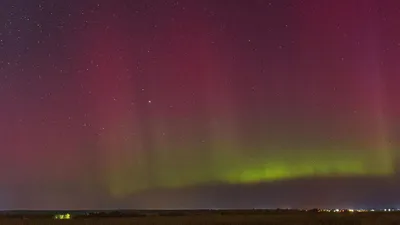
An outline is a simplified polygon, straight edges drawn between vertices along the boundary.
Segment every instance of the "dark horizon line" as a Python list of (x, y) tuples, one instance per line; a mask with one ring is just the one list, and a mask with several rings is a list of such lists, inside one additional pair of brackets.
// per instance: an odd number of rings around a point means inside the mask
[(293, 210), (298, 211), (310, 211), (314, 209), (340, 209), (344, 210), (349, 209), (363, 209), (368, 210), (377, 209), (375, 210), (384, 209), (396, 209), (392, 206), (390, 207), (381, 207), (347, 208), (338, 208), (334, 207), (330, 208), (321, 207), (309, 208), (202, 208), (172, 209), (53, 209), (49, 210), (45, 209), (27, 209), (5, 210), (0, 210), (0, 214), (6, 212), (133, 212), (164, 211), (263, 211), (268, 210), (272, 211), (276, 210), (291, 211)]

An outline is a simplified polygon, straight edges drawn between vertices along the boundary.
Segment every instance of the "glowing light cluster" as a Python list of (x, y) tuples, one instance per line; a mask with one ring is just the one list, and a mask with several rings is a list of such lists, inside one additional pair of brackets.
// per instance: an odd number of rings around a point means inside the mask
[(67, 220), (71, 219), (71, 214), (67, 213), (65, 214), (58, 214), (54, 215), (54, 219), (59, 220)]

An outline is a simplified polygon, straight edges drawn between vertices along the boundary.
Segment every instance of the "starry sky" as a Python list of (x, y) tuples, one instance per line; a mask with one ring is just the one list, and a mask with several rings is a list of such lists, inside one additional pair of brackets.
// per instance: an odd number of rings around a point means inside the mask
[(0, 209), (171, 208), (344, 207), (360, 207), (386, 205), (399, 206), (400, 198), (396, 193), (400, 186), (398, 150), (400, 133), (400, 106), (398, 102), (400, 78), (400, 3), (396, 0), (135, 0), (96, 1), (0, 0)]

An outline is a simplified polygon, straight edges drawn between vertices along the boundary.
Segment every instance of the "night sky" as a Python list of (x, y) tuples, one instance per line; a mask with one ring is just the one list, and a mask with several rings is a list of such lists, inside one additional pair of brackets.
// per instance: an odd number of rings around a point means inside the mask
[(396, 0), (188, 0), (43, 1), (31, 0), (0, 0), (0, 209), (173, 208), (346, 207), (400, 206), (400, 175), (398, 154), (400, 131), (400, 2)]

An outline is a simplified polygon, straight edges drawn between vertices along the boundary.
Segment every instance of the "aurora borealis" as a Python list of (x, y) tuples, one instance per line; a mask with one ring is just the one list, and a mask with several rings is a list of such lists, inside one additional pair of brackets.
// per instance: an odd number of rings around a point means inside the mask
[[(388, 0), (303, 0), (234, 0), (230, 1), (204, 0), (157, 0), (73, 1), (1, 0), (0, 5), (0, 154), (0, 209), (110, 208), (115, 207), (137, 208), (168, 207), (281, 207), (333, 205), (376, 204), (387, 201), (395, 205), (400, 198), (393, 197), (394, 190), (400, 186), (398, 179), (398, 147), (400, 108), (398, 104), (400, 73), (400, 2)], [(321, 190), (330, 189), (330, 196), (325, 196)], [(376, 193), (385, 192), (376, 201)], [(340, 196), (350, 197), (348, 201), (342, 201)], [(234, 200), (230, 196), (241, 196)]]

